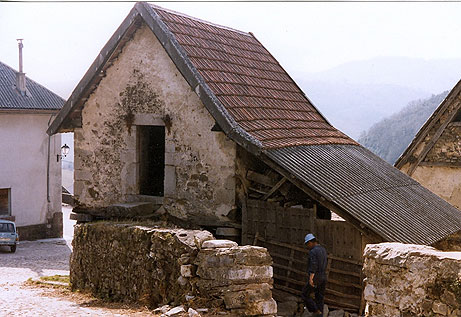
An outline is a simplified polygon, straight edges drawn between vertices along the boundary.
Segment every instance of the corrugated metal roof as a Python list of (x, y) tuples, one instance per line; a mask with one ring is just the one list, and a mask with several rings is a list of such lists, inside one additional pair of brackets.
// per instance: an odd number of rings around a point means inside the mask
[(414, 180), (361, 146), (345, 145), (321, 145), (319, 146), (301, 146), (270, 150), (266, 151), (267, 156), (315, 191), (319, 193), (342, 209), (376, 233), (389, 241), (430, 245), (457, 231), (461, 230), (461, 212), (439, 197), (422, 186)]
[(27, 92), (26, 96), (22, 96), (15, 88), (16, 80), (16, 71), (4, 63), (0, 62), (0, 109), (11, 109), (50, 110), (57, 110), (61, 109), (65, 102), (65, 100), (34, 81), (26, 77), (26, 86)]

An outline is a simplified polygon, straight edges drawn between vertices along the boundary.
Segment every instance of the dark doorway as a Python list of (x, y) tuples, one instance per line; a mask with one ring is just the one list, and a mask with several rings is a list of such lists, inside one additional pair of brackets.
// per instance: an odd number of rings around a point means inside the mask
[(0, 189), (0, 215), (10, 215), (10, 202), (9, 197), (10, 189)]
[(161, 126), (138, 126), (138, 131), (139, 174), (140, 195), (160, 196), (164, 196), (164, 179), (165, 157), (165, 127)]

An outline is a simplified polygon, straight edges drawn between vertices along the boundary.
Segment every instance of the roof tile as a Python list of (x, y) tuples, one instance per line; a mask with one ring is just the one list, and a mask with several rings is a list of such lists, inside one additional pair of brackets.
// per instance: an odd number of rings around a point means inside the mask
[(334, 144), (358, 144), (330, 125), (311, 104), (304, 94), (279, 64), (251, 33), (246, 33), (219, 26), (157, 7), (154, 8), (185, 51), (192, 63), (201, 75), (211, 90), (238, 124), (255, 138), (261, 142), (264, 148), (278, 148), (296, 145)]

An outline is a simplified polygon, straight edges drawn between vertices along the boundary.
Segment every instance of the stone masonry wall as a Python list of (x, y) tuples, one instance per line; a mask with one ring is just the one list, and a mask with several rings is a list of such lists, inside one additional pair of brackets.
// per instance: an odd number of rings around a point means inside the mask
[(426, 157), (424, 161), (429, 162), (457, 163), (461, 162), (461, 122), (454, 122), (449, 124), (433, 147), (429, 152)]
[(143, 25), (136, 32), (117, 58), (107, 70), (104, 77), (85, 103), (82, 112), (82, 128), (75, 128), (75, 150), (74, 195), (79, 204), (88, 208), (102, 208), (115, 204), (142, 200), (146, 197), (135, 197), (140, 194), (139, 183), (140, 154), (137, 148), (139, 127), (146, 125), (165, 127), (165, 171), (163, 206), (168, 213), (184, 220), (196, 217), (203, 219), (204, 215), (212, 219), (224, 218), (235, 206), (235, 167), (236, 145), (221, 132), (211, 131), (216, 122), (178, 70), (153, 33), (147, 26)]
[(227, 310), (232, 315), (261, 316), (274, 316), (278, 309), (272, 297), (272, 259), (265, 248), (250, 246), (239, 247), (236, 243), (228, 240), (213, 240), (212, 234), (206, 231), (177, 229), (169, 229), (121, 223), (100, 222), (76, 225), (75, 229), (71, 262), (71, 285), (73, 290), (87, 290), (97, 296), (118, 301), (140, 302), (151, 307), (155, 307), (166, 304), (175, 306), (180, 304), (194, 308), (191, 299)]
[(431, 247), (396, 243), (368, 244), (364, 252), (364, 263), (363, 270), (366, 277), (365, 281), (364, 298), (366, 302), (365, 315), (370, 316), (461, 316), (461, 252), (442, 252)]

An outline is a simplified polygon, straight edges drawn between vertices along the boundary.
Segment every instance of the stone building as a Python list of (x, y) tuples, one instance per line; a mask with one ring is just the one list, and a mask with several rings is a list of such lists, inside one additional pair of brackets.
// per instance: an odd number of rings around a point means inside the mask
[(48, 136), (46, 131), (50, 123), (64, 103), (63, 99), (34, 81), (26, 77), (21, 68), (18, 72), (0, 61), (0, 218), (12, 219), (16, 222), (21, 240), (62, 236), (61, 187), (61, 164), (57, 157), (61, 150), (61, 135)]
[(418, 132), (413, 140), (395, 164), (396, 167), (416, 180), (424, 186), (444, 199), (459, 209), (461, 206), (461, 112), (460, 108), (461, 104), (461, 82), (458, 82), (446, 98), (438, 107)]
[[(145, 3), (137, 3), (95, 60), (49, 128), (47, 133), (74, 132), (75, 163), (74, 194), (79, 206), (74, 209), (79, 220), (146, 217), (162, 212), (186, 226), (209, 229), (217, 236), (232, 236), (238, 241), (266, 246), (274, 260), (275, 287), (296, 293), (305, 282), (303, 238), (307, 231), (313, 231), (328, 249), (333, 258), (326, 302), (357, 311), (360, 305), (362, 252), (366, 243), (388, 241), (433, 245), (461, 229), (461, 216), (455, 208), (376, 156), (330, 125), (275, 59), (252, 34), (220, 26)], [(331, 212), (340, 216), (347, 221), (331, 221)], [(353, 293), (348, 287), (353, 284), (346, 276), (349, 271), (355, 281)]]

